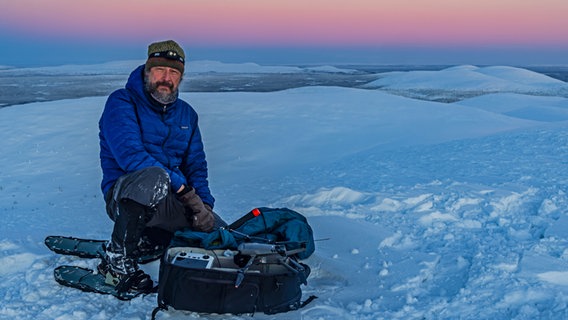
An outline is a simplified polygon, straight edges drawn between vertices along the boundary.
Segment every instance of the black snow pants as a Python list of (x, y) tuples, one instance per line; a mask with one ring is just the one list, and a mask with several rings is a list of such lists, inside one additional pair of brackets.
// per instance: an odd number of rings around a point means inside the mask
[[(140, 238), (146, 234), (152, 241), (165, 246), (169, 243), (174, 231), (192, 226), (186, 216), (186, 211), (183, 205), (175, 196), (175, 191), (170, 190), (170, 181), (168, 173), (160, 167), (149, 167), (122, 176), (117, 180), (112, 188), (107, 193), (105, 198), (107, 213), (114, 223), (110, 246), (113, 252), (122, 253), (126, 257), (135, 258), (138, 252), (137, 248)], [(215, 215), (217, 227), (227, 225), (219, 216)]]

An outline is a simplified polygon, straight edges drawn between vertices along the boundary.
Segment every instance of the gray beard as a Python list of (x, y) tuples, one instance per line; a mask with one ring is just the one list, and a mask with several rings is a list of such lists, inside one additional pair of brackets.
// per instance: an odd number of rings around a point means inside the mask
[(157, 89), (157, 83), (152, 84), (148, 79), (148, 75), (146, 73), (145, 75), (145, 88), (146, 90), (151, 96), (153, 98), (158, 102), (165, 105), (175, 102), (177, 98), (178, 94), (178, 89), (174, 90), (170, 93), (159, 92)]
[(177, 90), (172, 92), (173, 93), (166, 93), (157, 91), (155, 87), (152, 91), (149, 91), (150, 95), (158, 102), (165, 105), (175, 102), (177, 98)]

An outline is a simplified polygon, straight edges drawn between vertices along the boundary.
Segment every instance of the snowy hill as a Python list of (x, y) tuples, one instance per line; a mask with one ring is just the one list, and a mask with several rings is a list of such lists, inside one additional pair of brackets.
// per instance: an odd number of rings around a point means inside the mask
[[(376, 90), (329, 87), (307, 87), (275, 92), (185, 93), (181, 95), (198, 110), (210, 168), (212, 192), (217, 199), (216, 210), (230, 222), (257, 206), (289, 207), (306, 215), (318, 240), (315, 254), (306, 261), (313, 270), (303, 294), (320, 297), (302, 310), (271, 316), (256, 313), (255, 318), (320, 320), (349, 319), (564, 319), (568, 317), (568, 168), (568, 127), (565, 96), (550, 97), (551, 89), (562, 90), (566, 85), (522, 69), (462, 66), (437, 72), (415, 72), (387, 74), (376, 87), (476, 91), (488, 89), (497, 92), (450, 104), (411, 99)], [(150, 295), (127, 302), (59, 286), (52, 277), (52, 268), (65, 263), (93, 268), (98, 261), (59, 256), (48, 251), (42, 243), (45, 236), (55, 234), (108, 239), (112, 225), (105, 213), (99, 186), (101, 176), (98, 160), (97, 122), (106, 97), (89, 97), (14, 106), (0, 109), (0, 217), (0, 298), (0, 319), (148, 319), (157, 295)], [(170, 310), (163, 318), (246, 319), (250, 316), (201, 315)], [(549, 95), (541, 96), (507, 93), (523, 88)], [(158, 264), (145, 265), (146, 270), (156, 275)]]
[[(114, 61), (106, 63), (90, 65), (67, 65), (44, 67), (22, 68), (16, 68), (5, 66), (0, 66), (0, 75), (12, 74), (21, 76), (26, 74), (43, 75), (118, 75), (116, 74), (128, 75), (135, 68), (145, 62), (144, 60), (125, 60), (123, 61)], [(350, 73), (354, 70), (342, 69), (331, 66), (307, 67), (306, 68), (287, 66), (264, 66), (254, 63), (224, 63), (217, 61), (199, 60), (197, 61), (189, 61), (186, 67), (186, 73), (190, 74), (195, 73), (206, 73), (210, 72), (223, 73), (294, 73), (315, 71), (319, 72), (340, 73)]]
[(563, 121), (568, 120), (568, 98), (562, 97), (549, 97), (533, 96), (511, 93), (498, 93), (494, 94), (489, 94), (463, 100), (456, 103), (458, 105), (476, 107), (485, 110), (510, 116), (519, 118), (550, 122), (555, 121)]
[(537, 95), (563, 96), (568, 98), (568, 83), (526, 69), (504, 66), (479, 67), (467, 65), (447, 68), (440, 71), (426, 71), (392, 72), (380, 74), (378, 79), (365, 85), (366, 88), (378, 88), (411, 97), (430, 100), (447, 101), (453, 101), (457, 100), (456, 96), (461, 97), (476, 96), (491, 93), (508, 92)]

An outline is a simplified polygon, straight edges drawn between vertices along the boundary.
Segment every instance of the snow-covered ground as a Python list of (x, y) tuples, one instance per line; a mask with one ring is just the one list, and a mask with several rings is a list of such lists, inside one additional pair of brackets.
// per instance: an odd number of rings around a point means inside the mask
[[(370, 89), (327, 87), (305, 87), (275, 92), (185, 93), (181, 95), (198, 110), (209, 162), (211, 188), (217, 199), (216, 211), (231, 222), (256, 206), (288, 207), (307, 215), (318, 240), (315, 254), (306, 261), (313, 269), (303, 293), (320, 297), (302, 310), (271, 316), (256, 314), (258, 319), (568, 319), (568, 111), (567, 84), (520, 68), (459, 66), (441, 71), (386, 74)], [(147, 319), (157, 302), (155, 294), (124, 302), (108, 296), (85, 293), (58, 285), (52, 277), (53, 268), (64, 263), (94, 267), (98, 261), (55, 255), (43, 246), (44, 237), (55, 234), (107, 239), (111, 229), (99, 188), (101, 177), (98, 159), (97, 123), (106, 97), (89, 97), (14, 106), (0, 109), (0, 295), (0, 319)], [(158, 314), (158, 319), (248, 319), (248, 316), (204, 315), (173, 311)], [(441, 90), (451, 103), (417, 100), (399, 95), (417, 88), (433, 101)], [(144, 267), (156, 275), (156, 262)]]

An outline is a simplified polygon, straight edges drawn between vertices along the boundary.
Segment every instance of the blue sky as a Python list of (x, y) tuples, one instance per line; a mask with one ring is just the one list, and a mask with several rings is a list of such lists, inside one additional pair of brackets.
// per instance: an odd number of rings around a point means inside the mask
[(266, 64), (445, 64), (568, 65), (568, 18), (568, 0), (430, 0), (426, 3), (421, 0), (289, 0), (285, 1), (247, 0), (232, 1), (220, 0), (197, 1), (103, 0), (19, 0), (3, 2), (0, 14), (0, 65), (25, 66), (95, 63), (128, 59), (144, 59), (147, 45), (157, 40), (173, 39), (181, 43), (188, 53), (190, 60), (216, 60), (224, 62), (254, 62)]

